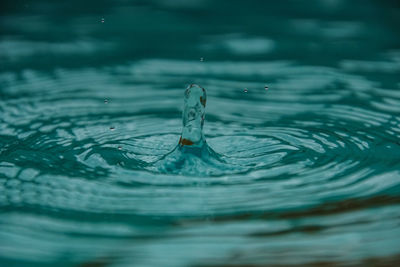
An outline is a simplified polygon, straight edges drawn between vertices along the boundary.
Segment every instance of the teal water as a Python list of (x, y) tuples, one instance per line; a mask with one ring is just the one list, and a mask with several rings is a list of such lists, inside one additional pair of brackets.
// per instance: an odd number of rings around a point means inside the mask
[[(93, 1), (10, 1), (2, 2), (0, 10), (0, 266), (399, 266), (400, 258), (400, 7), (397, 1), (354, 0), (218, 1), (205, 0)], [(206, 108), (191, 103), (184, 91), (193, 83), (206, 90)], [(195, 146), (178, 144), (181, 136), (192, 140)], [(184, 132), (182, 124), (192, 129)]]

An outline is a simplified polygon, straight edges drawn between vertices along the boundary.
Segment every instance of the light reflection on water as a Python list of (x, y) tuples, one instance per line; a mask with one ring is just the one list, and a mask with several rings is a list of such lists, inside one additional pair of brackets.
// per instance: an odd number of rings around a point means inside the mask
[[(372, 261), (377, 265), (395, 265), (399, 262), (400, 141), (400, 40), (395, 30), (399, 25), (399, 7), (395, 2), (355, 1), (289, 1), (290, 5), (264, 1), (251, 5), (238, 1), (194, 1), (104, 2), (81, 5), (48, 2), (43, 0), (24, 4), (9, 2), (1, 12), (0, 71), (0, 265), (131, 266), (175, 266), (240, 264), (291, 265), (329, 264), (334, 265), (365, 264)], [(190, 83), (196, 83), (207, 89), (207, 107), (204, 131), (208, 144), (226, 164), (217, 166), (196, 160), (183, 171), (164, 171), (161, 159), (177, 145), (181, 131), (181, 116), (184, 90)]]

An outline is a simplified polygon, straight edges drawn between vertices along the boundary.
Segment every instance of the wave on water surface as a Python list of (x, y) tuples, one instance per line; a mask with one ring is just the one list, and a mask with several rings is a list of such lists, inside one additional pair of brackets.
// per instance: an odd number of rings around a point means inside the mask
[[(392, 33), (390, 16), (373, 16), (381, 9), (396, 12), (387, 6), (390, 1), (352, 1), (351, 6), (344, 1), (318, 1), (315, 5), (264, 4), (243, 6), (243, 1), (213, 2), (218, 8), (207, 6), (208, 1), (139, 1), (141, 5), (118, 1), (113, 8), (95, 18), (91, 6), (79, 16), (63, 17), (55, 11), (62, 4), (49, 2), (19, 15), (0, 16), (0, 23), (5, 29), (0, 47), (9, 52), (0, 57), (0, 103), (0, 266), (223, 266), (227, 265), (282, 266), (311, 266), (398, 265), (400, 252), (399, 212), (400, 208), (400, 67), (399, 36)], [(77, 13), (76, 9), (62, 6), (62, 14)], [(100, 8), (106, 4), (97, 1), (94, 6)]]

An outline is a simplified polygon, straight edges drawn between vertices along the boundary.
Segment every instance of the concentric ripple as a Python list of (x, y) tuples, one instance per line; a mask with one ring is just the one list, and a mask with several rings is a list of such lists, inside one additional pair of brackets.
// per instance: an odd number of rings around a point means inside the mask
[[(384, 89), (375, 89), (367, 80), (331, 69), (299, 66), (289, 62), (246, 64), (257, 75), (252, 82), (221, 79), (242, 72), (240, 63), (228, 68), (220, 62), (199, 63), (151, 60), (114, 68), (113, 73), (106, 69), (90, 69), (75, 71), (59, 69), (51, 75), (33, 71), (23, 73), (21, 78), (10, 73), (0, 76), (6, 101), (1, 101), (1, 205), (7, 216), (3, 217), (1, 234), (3, 256), (10, 255), (30, 261), (55, 261), (65, 248), (73, 252), (73, 261), (92, 260), (97, 257), (117, 265), (132, 261), (130, 253), (157, 253), (174, 263), (191, 261), (190, 257), (179, 258), (176, 254), (164, 254), (171, 245), (178, 250), (201, 250), (200, 257), (209, 258), (215, 248), (201, 245), (200, 238), (209, 244), (222, 242), (212, 260), (244, 256), (255, 262), (283, 262), (293, 264), (310, 248), (322, 259), (329, 254), (337, 260), (355, 261), (372, 256), (391, 255), (398, 252), (395, 248), (383, 251), (380, 245), (399, 241), (393, 233), (400, 231), (395, 222), (399, 200), (399, 117), (384, 110), (377, 109), (379, 101), (396, 94)], [(209, 96), (205, 128), (207, 143), (215, 152), (210, 159), (222, 163), (218, 166), (208, 161), (187, 161), (186, 171), (177, 173), (165, 167), (165, 156), (177, 146), (181, 130), (181, 110), (184, 86), (163, 87), (167, 84), (175, 84), (200, 74), (208, 76), (202, 80)], [(352, 241), (369, 250), (369, 254), (331, 254), (332, 237), (346, 242), (354, 235), (359, 236)], [(374, 95), (372, 105), (347, 105), (345, 101), (358, 94), (367, 100)], [(346, 86), (344, 80), (364, 85), (361, 90)], [(57, 247), (52, 240), (63, 233), (69, 233)], [(281, 246), (287, 247), (287, 261), (277, 252)], [(269, 91), (265, 90), (260, 78), (269, 76)], [(374, 209), (385, 218), (371, 216), (366, 207)], [(184, 69), (194, 69), (187, 76), (179, 77)], [(145, 242), (137, 252), (135, 244)], [(25, 228), (27, 224), (45, 228)], [(293, 76), (302, 83), (292, 84)], [(248, 91), (243, 92), (241, 84), (246, 84)], [(211, 224), (203, 224), (205, 217)], [(92, 246), (94, 238), (98, 246)], [(151, 265), (160, 263), (145, 261)], [(316, 233), (311, 239), (309, 232)], [(33, 241), (37, 246), (28, 246)]]
[[(39, 5), (25, 13), (3, 16), (0, 21), (5, 30), (0, 41), (0, 49), (8, 52), (0, 56), (0, 244), (0, 266), (325, 266), (397, 266), (400, 260), (400, 81), (400, 65), (399, 38), (387, 15), (376, 16), (377, 6), (395, 13), (395, 9), (372, 2), (318, 1), (315, 6), (292, 4), (312, 17), (304, 17), (298, 12), (282, 14), (288, 7), (277, 2), (261, 11), (262, 1), (247, 10), (235, 1), (214, 1), (232, 6), (228, 17), (225, 5), (214, 3), (218, 8), (208, 8), (207, 1), (140, 1), (139, 5), (117, 0), (114, 6), (94, 15), (91, 7), (78, 17), (74, 15), (77, 10), (62, 6), (62, 13), (74, 14), (62, 21), (53, 8), (62, 4)], [(100, 1), (92, 4), (100, 9), (105, 4)], [(48, 35), (55, 40), (46, 41)]]

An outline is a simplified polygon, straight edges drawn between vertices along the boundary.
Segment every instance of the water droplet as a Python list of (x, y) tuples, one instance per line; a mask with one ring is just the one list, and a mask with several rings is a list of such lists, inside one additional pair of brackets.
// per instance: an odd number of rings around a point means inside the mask
[(118, 150), (122, 150), (122, 146), (118, 146)]
[(200, 62), (203, 62), (204, 60), (204, 58), (202, 56), (200, 59)]
[(105, 21), (105, 19), (103, 17), (101, 20), (101, 23), (104, 23)]
[(115, 127), (111, 126), (110, 129), (112, 131), (116, 130), (115, 129)]
[(244, 88), (244, 92), (247, 93), (248, 91), (248, 89), (246, 88)]
[(270, 88), (266, 85), (264, 86), (266, 87), (264, 87), (266, 91)]
[(109, 100), (108, 99), (104, 99), (104, 103), (107, 104), (109, 103)]

